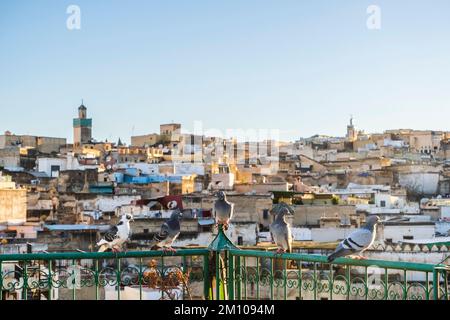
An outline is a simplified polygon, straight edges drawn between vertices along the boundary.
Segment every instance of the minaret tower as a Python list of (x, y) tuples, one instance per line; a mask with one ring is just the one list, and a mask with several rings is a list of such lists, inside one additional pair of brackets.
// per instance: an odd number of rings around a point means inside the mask
[(357, 139), (357, 133), (354, 126), (353, 121), (353, 117), (352, 115), (350, 119), (350, 123), (347, 127), (347, 133), (346, 137), (348, 141), (353, 142)]
[(73, 119), (74, 137), (74, 147), (80, 147), (84, 144), (89, 143), (92, 139), (92, 119), (87, 118), (87, 109), (84, 105), (82, 100), (82, 103), (78, 109), (78, 118)]

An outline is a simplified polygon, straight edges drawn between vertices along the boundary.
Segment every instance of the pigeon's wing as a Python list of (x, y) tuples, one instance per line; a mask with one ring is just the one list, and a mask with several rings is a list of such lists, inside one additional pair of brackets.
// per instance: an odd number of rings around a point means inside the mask
[(290, 229), (288, 225), (287, 228), (287, 232), (285, 234), (286, 243), (288, 244), (288, 252), (291, 253), (292, 253), (292, 242), (293, 242), (291, 230)]
[(104, 238), (106, 241), (111, 242), (118, 237), (118, 228), (117, 226), (113, 226), (105, 233)]
[(359, 253), (367, 248), (371, 243), (373, 238), (373, 233), (366, 229), (359, 229), (354, 231), (345, 239), (339, 244), (333, 254), (328, 257), (328, 261), (331, 262), (336, 258), (345, 256), (357, 253)]
[(220, 202), (221, 201), (217, 201), (215, 204), (214, 208), (215, 212), (215, 218), (221, 220), (226, 220), (230, 219), (230, 216), (232, 208), (232, 204), (224, 201)]
[(360, 251), (366, 249), (371, 243), (373, 238), (373, 234), (370, 230), (364, 229), (358, 229), (353, 232), (343, 241), (343, 245), (344, 245), (348, 248), (356, 251)]
[(155, 235), (153, 240), (156, 244), (161, 242), (167, 239), (169, 235), (170, 229), (167, 223), (165, 222), (164, 222), (161, 227), (161, 229), (159, 233)]
[(273, 224), (269, 225), (269, 230), (271, 237), (271, 242), (275, 242), (273, 231), (273, 226), (271, 225)]
[(231, 220), (232, 217), (234, 212), (234, 203), (229, 203), (230, 207), (229, 219)]

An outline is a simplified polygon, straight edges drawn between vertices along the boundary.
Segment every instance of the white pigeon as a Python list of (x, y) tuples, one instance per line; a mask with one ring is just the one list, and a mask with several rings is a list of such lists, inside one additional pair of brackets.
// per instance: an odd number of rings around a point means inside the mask
[(133, 216), (130, 214), (126, 214), (121, 217), (120, 222), (116, 226), (112, 226), (105, 234), (104, 237), (96, 244), (99, 248), (98, 252), (103, 252), (110, 249), (114, 252), (120, 251), (124, 243), (128, 241), (131, 236), (131, 232), (130, 221), (133, 221)]
[(354, 231), (345, 239), (339, 244), (334, 252), (327, 258), (328, 262), (332, 262), (339, 257), (350, 256), (356, 254), (359, 259), (364, 259), (360, 254), (362, 253), (370, 247), (371, 247), (376, 237), (376, 227), (379, 222), (380, 224), (380, 218), (377, 216), (370, 216), (367, 220), (365, 225), (361, 228)]

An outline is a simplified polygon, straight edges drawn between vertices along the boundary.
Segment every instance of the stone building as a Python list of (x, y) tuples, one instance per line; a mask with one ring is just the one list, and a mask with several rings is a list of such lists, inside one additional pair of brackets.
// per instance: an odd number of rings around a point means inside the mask
[(0, 176), (0, 223), (11, 223), (16, 224), (25, 222), (27, 217), (27, 193), (26, 189), (17, 188), (15, 183), (11, 181), (11, 177), (4, 176)]

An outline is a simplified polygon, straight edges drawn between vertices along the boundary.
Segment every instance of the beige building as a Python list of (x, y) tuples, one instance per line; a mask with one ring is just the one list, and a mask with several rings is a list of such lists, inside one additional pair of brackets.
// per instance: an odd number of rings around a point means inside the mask
[(441, 141), (445, 139), (446, 133), (441, 131), (437, 131), (425, 130), (426, 131), (407, 129), (399, 129), (397, 130), (389, 130), (385, 132), (390, 134), (394, 137), (402, 140), (409, 145), (411, 151), (415, 152), (428, 154), (435, 153), (439, 152), (440, 148)]
[(340, 205), (294, 205), (293, 208), (295, 212), (294, 217), (293, 226), (317, 226), (321, 225), (321, 219), (324, 223), (324, 218), (330, 218), (339, 220), (341, 223), (346, 222), (349, 224), (352, 219), (357, 216), (356, 210), (356, 206)]
[(48, 154), (53, 152), (60, 153), (60, 148), (66, 146), (67, 142), (65, 138), (50, 137), (46, 137), (26, 135), (15, 135), (7, 131), (4, 135), (0, 135), (0, 149), (11, 147), (15, 147), (19, 146), (25, 148), (36, 148), (39, 152)]
[(13, 224), (23, 223), (26, 222), (27, 209), (26, 198), (27, 193), (26, 189), (17, 188), (14, 182), (12, 182), (11, 177), (4, 176), (0, 176), (0, 224), (10, 223)]
[(156, 144), (160, 141), (161, 136), (159, 134), (153, 133), (154, 134), (150, 134), (138, 136), (132, 136), (131, 139), (131, 146), (141, 147), (152, 146)]
[(173, 123), (169, 123), (171, 124), (161, 124), (160, 127), (160, 135), (166, 135), (170, 136), (174, 134), (180, 134), (181, 132), (181, 124)]
[(163, 150), (158, 148), (148, 147), (131, 147), (118, 147), (119, 163), (156, 163), (160, 162), (163, 158)]

